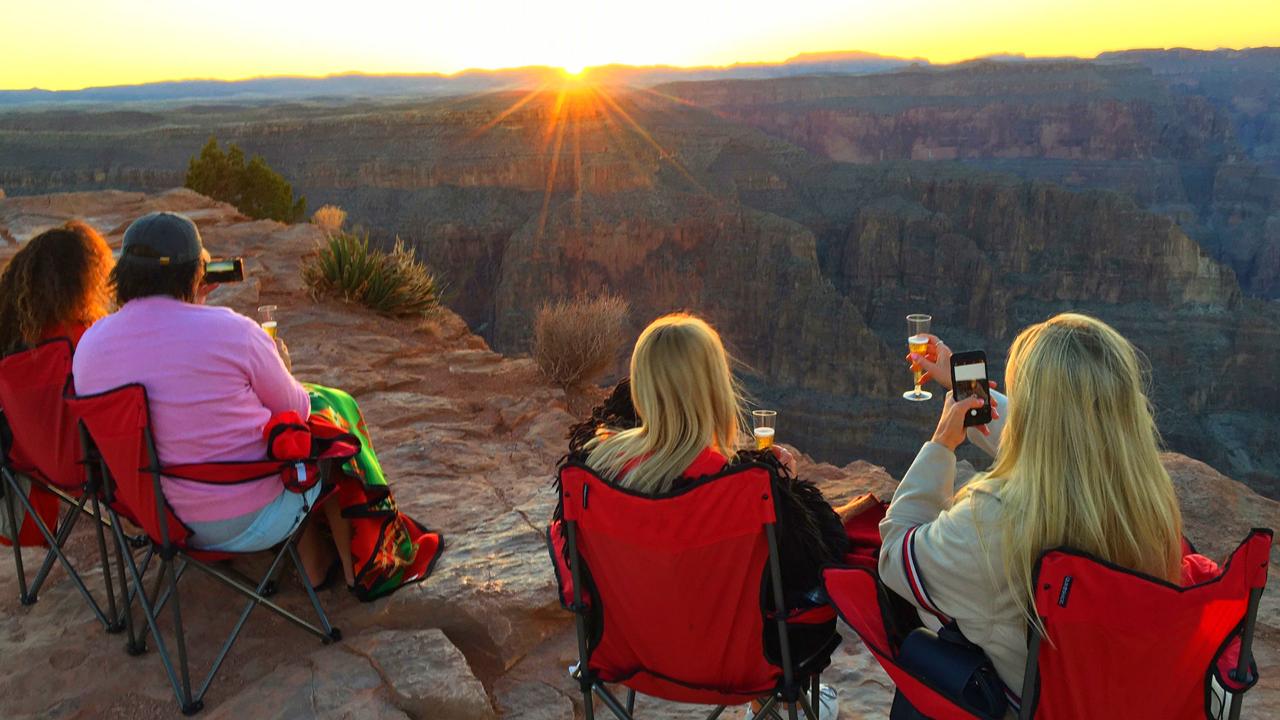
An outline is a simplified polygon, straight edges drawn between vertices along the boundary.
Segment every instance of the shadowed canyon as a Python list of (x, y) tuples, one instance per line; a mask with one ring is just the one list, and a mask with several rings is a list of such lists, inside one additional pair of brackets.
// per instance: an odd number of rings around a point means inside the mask
[[(681, 82), (634, 88), (555, 79), (527, 89), (441, 97), (23, 107), (0, 113), (0, 184), (16, 204), (24, 195), (107, 188), (151, 191), (181, 185), (187, 161), (212, 134), (263, 156), (316, 206), (337, 203), (380, 242), (400, 237), (415, 245), (449, 285), (451, 307), (498, 352), (515, 355), (529, 349), (532, 317), (545, 301), (584, 292), (614, 291), (630, 301), (636, 331), (657, 313), (684, 308), (703, 313), (723, 330), (757, 399), (781, 410), (780, 437), (823, 461), (872, 460), (899, 475), (936, 420), (937, 402), (914, 405), (899, 399), (912, 380), (904, 362), (906, 313), (931, 312), (936, 330), (956, 349), (986, 349), (997, 379), (1010, 339), (1027, 324), (1068, 308), (1098, 315), (1132, 338), (1151, 360), (1152, 397), (1167, 447), (1206, 462), (1267, 496), (1280, 498), (1280, 377), (1272, 360), (1280, 351), (1280, 61), (1280, 50), (1120, 53), (1090, 61), (970, 63), (947, 67), (893, 66), (883, 72)], [(9, 224), (39, 215), (38, 198), (28, 207), (10, 205)]]

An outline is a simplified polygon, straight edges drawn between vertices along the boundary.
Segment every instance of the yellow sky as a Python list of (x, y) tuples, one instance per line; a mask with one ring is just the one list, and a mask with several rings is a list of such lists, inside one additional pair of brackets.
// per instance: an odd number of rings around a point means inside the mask
[(1090, 56), (1108, 49), (1179, 46), (1201, 48), (1280, 45), (1280, 3), (1276, 0), (1077, 0), (770, 0), (344, 0), (215, 0), (6, 0), (0, 18), (0, 88), (62, 89), (192, 78), (234, 79), (270, 75), (321, 75), (352, 71), (375, 73), (455, 72), (461, 69), (545, 65), (573, 68), (607, 63), (701, 65), (780, 60), (805, 51), (856, 50), (950, 62), (996, 52)]

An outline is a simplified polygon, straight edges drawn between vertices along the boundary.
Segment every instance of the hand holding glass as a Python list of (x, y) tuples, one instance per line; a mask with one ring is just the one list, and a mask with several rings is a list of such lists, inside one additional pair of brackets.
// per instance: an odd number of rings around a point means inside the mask
[[(908, 343), (910, 352), (922, 355), (928, 353), (929, 343), (928, 335), (931, 330), (931, 316), (923, 314), (912, 314), (907, 317), (909, 338)], [(905, 392), (903, 398), (913, 401), (923, 401), (931, 399), (932, 393), (922, 390), (921, 383), (925, 371), (913, 363), (912, 366), (915, 383), (914, 390)]]

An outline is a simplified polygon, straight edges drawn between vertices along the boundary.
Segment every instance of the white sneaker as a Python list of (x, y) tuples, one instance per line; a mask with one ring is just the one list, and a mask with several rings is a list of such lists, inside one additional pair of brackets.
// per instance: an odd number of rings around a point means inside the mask
[[(819, 684), (819, 707), (814, 710), (820, 715), (819, 720), (838, 720), (839, 714), (839, 704), (836, 690), (832, 686), (825, 684)], [(752, 707), (749, 703), (745, 708), (744, 720), (755, 720), (755, 715)], [(780, 704), (775, 706), (775, 711), (780, 718), (786, 717), (784, 706)]]

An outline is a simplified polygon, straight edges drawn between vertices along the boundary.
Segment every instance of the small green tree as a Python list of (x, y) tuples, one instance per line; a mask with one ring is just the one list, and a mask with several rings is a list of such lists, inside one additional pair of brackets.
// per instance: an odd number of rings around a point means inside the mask
[(215, 137), (211, 137), (200, 153), (190, 159), (184, 186), (205, 195), (234, 205), (242, 212), (257, 219), (271, 219), (291, 223), (301, 221), (306, 215), (306, 197), (295, 197), (290, 183), (271, 168), (261, 156), (255, 156), (246, 163), (243, 151), (234, 143), (229, 143), (226, 152), (221, 149)]

